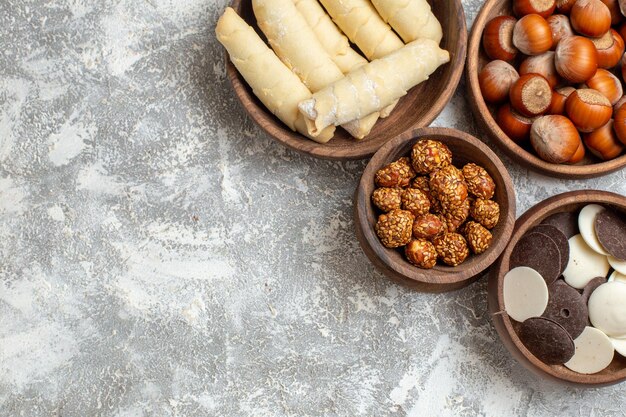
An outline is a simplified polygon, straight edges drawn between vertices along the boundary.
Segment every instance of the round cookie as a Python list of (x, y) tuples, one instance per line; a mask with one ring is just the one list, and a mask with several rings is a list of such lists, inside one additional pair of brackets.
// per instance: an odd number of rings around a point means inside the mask
[(535, 232), (527, 233), (518, 241), (513, 250), (510, 257), (510, 267), (514, 268), (522, 266), (528, 267), (534, 269), (543, 277), (547, 284), (554, 282), (561, 275), (560, 264), (561, 266), (559, 248), (554, 241), (544, 234)]
[(536, 357), (543, 362), (549, 365), (563, 364), (571, 359), (575, 353), (575, 345), (571, 336), (561, 325), (554, 321), (544, 317), (535, 317), (528, 319), (522, 323), (518, 335), (525, 347)]
[(603, 277), (596, 277), (587, 283), (583, 289), (582, 297), (586, 305), (587, 303), (589, 298), (595, 289), (596, 289), (601, 285), (607, 282), (607, 279)]
[(623, 214), (621, 215), (612, 210), (603, 210), (596, 216), (595, 225), (595, 231), (599, 242), (604, 250), (610, 255), (622, 261), (626, 261), (626, 221)]
[(556, 244), (559, 251), (561, 264), (559, 275), (565, 270), (569, 261), (569, 247), (568, 238), (560, 230), (553, 226), (546, 224), (541, 224), (534, 227), (527, 233), (532, 233), (534, 232), (541, 233), (549, 237)]
[(538, 317), (542, 315), (548, 303), (549, 292), (545, 281), (537, 271), (527, 267), (518, 267), (509, 271), (505, 276), (503, 282), (503, 294), (505, 310), (512, 319), (522, 323), (527, 319), (533, 317)]
[(626, 339), (624, 339), (608, 338), (610, 339), (615, 350), (616, 351), (622, 356), (626, 357)]
[(541, 224), (551, 225), (555, 227), (565, 235), (567, 239), (579, 233), (578, 226), (578, 214), (575, 212), (560, 212), (552, 215), (543, 220)]
[(608, 282), (612, 282), (615, 281), (619, 282), (626, 283), (626, 275), (622, 274), (617, 271), (615, 271), (609, 276), (608, 281)]
[(595, 230), (596, 218), (598, 214), (605, 210), (604, 207), (597, 204), (589, 204), (583, 208), (579, 214), (578, 223), (580, 233), (589, 247), (596, 252), (607, 256), (608, 254), (601, 245), (596, 234)]
[(586, 243), (581, 234), (573, 236), (569, 239), (570, 253), (570, 257), (567, 268), (563, 272), (563, 276), (567, 284), (577, 289), (582, 289), (594, 278), (607, 275), (610, 268), (608, 262), (607, 257), (592, 250)]
[(589, 318), (592, 325), (610, 337), (619, 338), (626, 336), (626, 284), (616, 281), (608, 282), (600, 286), (593, 292), (589, 298), (588, 304)]
[(588, 312), (586, 303), (581, 295), (573, 288), (561, 280), (557, 280), (548, 287), (549, 293), (549, 299), (548, 304), (542, 316), (558, 323), (568, 332), (573, 339), (579, 336), (586, 327), (588, 319)]
[(613, 268), (620, 273), (626, 275), (626, 261), (621, 261), (611, 256), (608, 256), (608, 261), (611, 267)]
[(598, 329), (587, 326), (579, 337), (574, 340), (575, 348), (575, 355), (568, 361), (564, 365), (573, 371), (584, 374), (593, 374), (599, 372), (607, 367), (612, 361), (614, 354), (614, 348), (608, 336)]

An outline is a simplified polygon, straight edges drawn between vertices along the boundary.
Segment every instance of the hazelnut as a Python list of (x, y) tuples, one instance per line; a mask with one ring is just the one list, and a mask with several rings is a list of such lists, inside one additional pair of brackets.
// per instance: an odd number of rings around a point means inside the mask
[(384, 212), (388, 212), (392, 210), (401, 208), (401, 202), (402, 190), (397, 188), (392, 188), (382, 187), (375, 190), (372, 195), (372, 201), (377, 208)]
[(395, 209), (389, 212), (390, 213), (380, 215), (376, 225), (376, 232), (383, 245), (388, 248), (395, 248), (406, 245), (411, 239), (414, 217), (412, 213), (408, 211)]
[(420, 174), (427, 174), (451, 164), (452, 160), (452, 153), (446, 145), (437, 141), (427, 139), (425, 140), (420, 140), (413, 145), (411, 153), (411, 161), (413, 169)]
[(492, 178), (485, 169), (473, 163), (468, 163), (463, 167), (462, 172), (467, 184), (469, 193), (479, 198), (490, 199), (493, 197), (495, 190), (495, 184)]
[(472, 221), (466, 223), (463, 233), (465, 236), (467, 241), (470, 248), (474, 254), (480, 254), (487, 250), (490, 246), (493, 238), (492, 233), (479, 223)]
[(431, 239), (439, 235), (444, 232), (445, 227), (444, 223), (438, 215), (428, 213), (422, 216), (418, 217), (414, 220), (412, 229), (414, 237), (418, 239)]
[(433, 244), (427, 240), (420, 239), (416, 240), (412, 240), (405, 246), (405, 255), (411, 264), (424, 269), (430, 269), (435, 266), (437, 259), (437, 253)]
[(438, 257), (446, 264), (452, 266), (456, 266), (462, 263), (469, 255), (469, 250), (465, 238), (461, 235), (457, 233), (447, 233), (435, 238), (433, 241)]
[(471, 199), (467, 198), (459, 205), (448, 209), (443, 211), (443, 217), (445, 220), (448, 232), (456, 232), (459, 227), (466, 221), (469, 215), (470, 209), (470, 200)]
[(409, 211), (415, 216), (420, 216), (428, 213), (430, 209), (430, 202), (428, 196), (422, 191), (418, 189), (413, 188), (409, 188), (402, 191), (401, 202), (401, 209)]
[(378, 187), (406, 187), (410, 184), (411, 180), (416, 174), (412, 168), (408, 157), (403, 157), (378, 170), (375, 175), (375, 182)]
[(492, 200), (476, 199), (470, 209), (470, 214), (472, 218), (488, 229), (491, 229), (496, 226), (499, 220), (500, 210), (498, 203)]
[(461, 171), (452, 165), (449, 165), (432, 173), (430, 177), (430, 187), (433, 194), (441, 203), (444, 210), (459, 206), (467, 198), (468, 194), (467, 185)]

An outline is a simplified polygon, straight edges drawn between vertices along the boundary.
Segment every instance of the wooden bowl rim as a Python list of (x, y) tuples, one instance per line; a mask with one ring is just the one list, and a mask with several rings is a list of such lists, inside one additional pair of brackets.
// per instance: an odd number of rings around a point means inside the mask
[[(450, 128), (426, 127), (428, 128), (418, 128), (395, 137), (378, 150), (366, 167), (357, 186), (355, 197), (355, 222), (358, 232), (359, 241), (364, 251), (372, 263), (376, 266), (377, 262), (381, 262), (396, 274), (400, 275), (413, 283), (424, 284), (434, 287), (440, 287), (440, 291), (447, 291), (448, 286), (452, 289), (461, 288), (457, 284), (469, 281), (479, 276), (496, 261), (506, 246), (513, 231), (516, 215), (516, 203), (514, 186), (506, 168), (499, 158), (488, 146), (478, 139), (464, 132)], [(367, 216), (360, 216), (357, 210), (361, 207), (365, 207), (365, 212), (375, 213), (368, 195), (361, 191), (370, 183), (373, 183), (374, 174), (380, 168), (391, 161), (390, 157), (394, 150), (404, 145), (408, 142), (414, 142), (424, 137), (448, 137), (468, 144), (476, 151), (487, 157), (494, 165), (494, 169), (505, 185), (503, 199), (507, 201), (508, 211), (499, 215), (502, 226), (500, 237), (491, 245), (491, 252), (483, 254), (476, 258), (477, 263), (470, 268), (467, 263), (454, 267), (436, 265), (434, 269), (426, 270), (410, 266), (406, 260), (402, 263), (411, 267), (409, 275), (395, 264), (387, 262), (379, 254), (389, 250), (381, 244), (374, 230), (367, 221)]]
[[(224, 50), (227, 76), (239, 101), (246, 112), (257, 126), (276, 141), (298, 152), (322, 159), (333, 160), (356, 160), (370, 158), (381, 146), (380, 141), (368, 141), (367, 137), (362, 140), (354, 140), (354, 146), (341, 150), (314, 142), (296, 132), (292, 132), (278, 120), (262, 105), (258, 105), (255, 101), (256, 97), (252, 94), (247, 93), (247, 86), (230, 60), (228, 53)], [(455, 45), (455, 51), (450, 50), (451, 59), (449, 63), (452, 67), (449, 79), (445, 80), (447, 85), (443, 92), (430, 107), (427, 113), (419, 120), (411, 124), (405, 131), (410, 131), (416, 127), (427, 126), (438, 116), (451, 99), (461, 79), (466, 61), (467, 47), (467, 29), (464, 10), (461, 0), (453, 0), (453, 6), (456, 10), (456, 22), (459, 28), (460, 34), (459, 40)], [(230, 6), (239, 13), (241, 2), (249, 0), (232, 0)], [(252, 111), (254, 109), (260, 110), (258, 112)]]
[(612, 173), (626, 166), (626, 153), (612, 160), (584, 165), (574, 165), (554, 164), (544, 161), (537, 156), (527, 151), (518, 145), (506, 135), (498, 125), (486, 104), (481, 93), (478, 80), (478, 69), (483, 30), (494, 8), (507, 0), (486, 0), (473, 24), (468, 45), (466, 71), (468, 93), (470, 98), (470, 107), (475, 117), (483, 129), (487, 130), (490, 136), (503, 151), (509, 156), (523, 166), (527, 166), (546, 175), (559, 178), (574, 178), (578, 179), (598, 177)]
[[(547, 365), (535, 357), (524, 345), (519, 338), (513, 326), (512, 321), (504, 309), (503, 292), (503, 280), (508, 268), (508, 260), (515, 245), (528, 230), (538, 224), (549, 215), (560, 212), (558, 209), (565, 206), (596, 203), (617, 207), (626, 211), (626, 197), (611, 192), (598, 190), (580, 190), (566, 192), (549, 198), (540, 202), (526, 211), (517, 221), (509, 243), (501, 255), (495, 267), (491, 270), (489, 288), (489, 309), (493, 320), (501, 320), (504, 326), (504, 335), (498, 325), (496, 328), (501, 339), (509, 338), (517, 350), (529, 363), (539, 373), (552, 379), (569, 384), (588, 386), (600, 386), (613, 384), (626, 380), (626, 367), (619, 371), (608, 375), (593, 374), (589, 375), (581, 374), (555, 366)], [(511, 351), (510, 347), (505, 343), (506, 348)], [(528, 366), (528, 364), (521, 362), (524, 366)], [(515, 352), (511, 352), (516, 359)]]

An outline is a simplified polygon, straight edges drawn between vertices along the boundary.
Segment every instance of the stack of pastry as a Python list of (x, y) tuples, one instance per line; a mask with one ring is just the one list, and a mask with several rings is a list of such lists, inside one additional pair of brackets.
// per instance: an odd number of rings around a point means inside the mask
[[(449, 62), (449, 53), (439, 47), (443, 31), (426, 0), (322, 0), (315, 0), (252, 0), (253, 9), (259, 27), (268, 40), (269, 48), (254, 30), (231, 8), (227, 8), (219, 20), (216, 29), (217, 38), (227, 50), (232, 62), (263, 104), (291, 129), (319, 143), (326, 143), (333, 137), (336, 126), (340, 126), (358, 140), (366, 137), (378, 119), (389, 115), (397, 102), (411, 88), (424, 81), (440, 66)], [(350, 41), (363, 53), (365, 58), (351, 46)]]

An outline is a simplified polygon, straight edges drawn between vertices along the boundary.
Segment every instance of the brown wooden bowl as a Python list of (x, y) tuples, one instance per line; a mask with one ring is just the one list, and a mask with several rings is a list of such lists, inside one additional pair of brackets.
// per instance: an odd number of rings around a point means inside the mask
[[(392, 139), (379, 150), (370, 161), (362, 175), (355, 194), (354, 213), (356, 235), (365, 254), (377, 269), (393, 280), (423, 292), (441, 292), (454, 290), (468, 285), (480, 277), (482, 273), (494, 263), (506, 246), (513, 230), (516, 216), (516, 208), (514, 187), (506, 169), (500, 160), (483, 142), (468, 134), (454, 129), (442, 128), (418, 128)], [(375, 231), (377, 213), (370, 197), (375, 188), (374, 177), (377, 170), (403, 156), (409, 155), (412, 147), (418, 140), (427, 138), (440, 141), (448, 146), (452, 152), (454, 165), (460, 167), (466, 163), (473, 162), (485, 168), (496, 183), (495, 201), (500, 205), (500, 219), (498, 225), (492, 230), (493, 240), (491, 247), (481, 255), (472, 255), (463, 263), (456, 267), (451, 267), (437, 264), (433, 269), (426, 270), (415, 267), (408, 262), (401, 251), (384, 247), (380, 242)]]
[(511, 0), (487, 0), (474, 22), (469, 40), (466, 69), (467, 87), (470, 100), (470, 107), (478, 124), (485, 130), (496, 144), (513, 159), (520, 164), (547, 175), (560, 178), (591, 178), (608, 174), (626, 166), (626, 154), (612, 160), (604, 162), (594, 157), (587, 150), (587, 155), (583, 161), (575, 165), (554, 164), (544, 161), (536, 155), (530, 146), (526, 147), (520, 146), (507, 136), (498, 125), (494, 116), (497, 107), (485, 104), (478, 82), (478, 74), (489, 60), (482, 48), (482, 35), (485, 25), (493, 18), (500, 15), (512, 15)]
[[(434, 13), (443, 25), (443, 36), (441, 47), (450, 52), (451, 61), (437, 69), (428, 80), (413, 88), (400, 101), (390, 116), (379, 120), (369, 135), (360, 141), (354, 139), (341, 128), (337, 129), (334, 137), (326, 144), (319, 144), (289, 129), (259, 101), (226, 55), (226, 71), (237, 96), (253, 121), (274, 139), (294, 150), (319, 158), (335, 160), (344, 160), (363, 159), (369, 157), (391, 138), (416, 127), (428, 126), (441, 112), (452, 96), (460, 80), (465, 62), (467, 41), (467, 32), (464, 13), (461, 0), (439, 1), (430, 0)], [(234, 0), (231, 6), (261, 35), (255, 20), (250, 0)]]
[(592, 190), (580, 190), (561, 194), (547, 199), (534, 206), (523, 214), (516, 222), (515, 229), (508, 245), (491, 271), (488, 286), (488, 296), (489, 308), (495, 328), (504, 344), (516, 360), (534, 373), (544, 378), (572, 385), (595, 387), (614, 384), (626, 380), (626, 358), (616, 354), (610, 365), (605, 369), (597, 374), (585, 375), (570, 370), (563, 365), (547, 365), (535, 357), (523, 344), (516, 333), (520, 324), (512, 320), (504, 310), (503, 291), (503, 285), (504, 275), (510, 270), (509, 261), (513, 249), (521, 237), (531, 228), (537, 225), (550, 215), (560, 212), (568, 212), (580, 210), (584, 206), (591, 203), (605, 205), (626, 213), (626, 197), (609, 192)]

